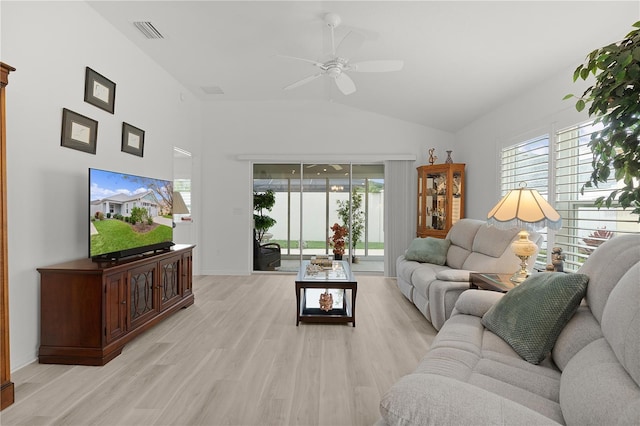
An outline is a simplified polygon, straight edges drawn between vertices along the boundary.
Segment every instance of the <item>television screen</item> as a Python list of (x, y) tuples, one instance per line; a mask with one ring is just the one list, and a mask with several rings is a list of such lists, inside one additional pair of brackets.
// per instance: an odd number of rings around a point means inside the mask
[(173, 230), (172, 210), (173, 186), (171, 181), (91, 168), (89, 174), (89, 257), (95, 260), (111, 260), (157, 250), (165, 250), (172, 246)]

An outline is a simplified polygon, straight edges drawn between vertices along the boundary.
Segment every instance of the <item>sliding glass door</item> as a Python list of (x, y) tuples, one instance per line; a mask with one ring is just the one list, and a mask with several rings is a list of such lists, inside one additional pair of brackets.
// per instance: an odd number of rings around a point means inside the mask
[(343, 163), (311, 164), (300, 163), (296, 164), (253, 164), (253, 192), (258, 195), (272, 190), (276, 200), (270, 211), (264, 212), (276, 221), (265, 233), (259, 245), (279, 245), (281, 256), (280, 265), (272, 270), (294, 272), (299, 269), (300, 261), (318, 255), (334, 255), (334, 248), (330, 240), (335, 232), (330, 229), (336, 225), (348, 230), (343, 258), (356, 263), (353, 270), (383, 272), (384, 248), (383, 218), (384, 204), (384, 168), (383, 164), (365, 165)]

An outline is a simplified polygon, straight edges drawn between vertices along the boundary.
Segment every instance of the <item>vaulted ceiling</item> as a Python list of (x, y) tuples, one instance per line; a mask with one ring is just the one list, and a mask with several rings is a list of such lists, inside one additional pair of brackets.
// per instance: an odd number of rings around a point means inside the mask
[[(320, 101), (333, 102), (451, 132), (458, 130), (494, 108), (568, 69), (567, 82), (571, 81), (571, 72), (591, 50), (622, 38), (640, 18), (640, 1), (625, 1), (244, 1), (89, 1), (95, 10), (199, 98), (208, 102), (249, 101)], [(405, 61), (402, 71), (380, 73), (348, 72), (358, 91), (347, 96), (339, 91), (330, 77), (325, 75), (291, 90), (282, 90), (287, 86), (319, 71), (312, 63), (277, 56), (282, 55), (325, 61), (331, 51), (330, 30), (322, 18), (329, 12), (339, 14), (342, 23), (335, 30), (336, 45), (352, 30), (362, 35), (364, 43), (344, 53), (350, 62), (397, 59)], [(148, 39), (134, 26), (133, 22), (149, 22), (164, 38)]]

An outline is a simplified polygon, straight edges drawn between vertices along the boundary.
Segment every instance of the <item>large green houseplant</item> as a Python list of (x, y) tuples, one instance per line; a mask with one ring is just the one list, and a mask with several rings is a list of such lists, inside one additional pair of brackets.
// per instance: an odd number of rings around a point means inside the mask
[[(608, 196), (599, 197), (595, 202), (596, 207), (611, 207), (616, 199), (623, 208), (633, 207), (632, 213), (640, 216), (640, 147), (639, 143), (640, 129), (640, 21), (633, 24), (634, 29), (622, 40), (592, 51), (587, 57), (584, 63), (578, 66), (573, 75), (574, 82), (580, 79), (585, 80), (595, 75), (595, 83), (587, 88), (574, 105), (579, 112), (588, 107), (589, 116), (594, 118), (594, 123), (602, 123), (603, 129), (593, 133), (589, 145), (593, 154), (593, 171), (588, 181), (584, 183), (581, 192), (585, 189), (607, 181), (613, 171), (616, 181), (623, 182), (624, 186), (610, 192)], [(576, 97), (572, 93), (564, 99)]]
[(265, 212), (270, 212), (275, 204), (275, 194), (273, 190), (268, 190), (262, 193), (254, 192), (253, 197), (253, 202), (254, 212), (253, 216), (254, 220), (254, 226), (256, 233), (256, 240), (261, 241), (267, 231), (276, 224), (276, 220), (266, 214)]
[(357, 243), (360, 241), (364, 228), (364, 213), (362, 210), (363, 198), (361, 193), (357, 192), (354, 187), (351, 197), (351, 200), (338, 200), (337, 202), (338, 206), (337, 213), (343, 225), (343, 227), (349, 230), (349, 225), (351, 222), (350, 237), (351, 239), (350, 246), (353, 250), (352, 258), (355, 262), (355, 251)]

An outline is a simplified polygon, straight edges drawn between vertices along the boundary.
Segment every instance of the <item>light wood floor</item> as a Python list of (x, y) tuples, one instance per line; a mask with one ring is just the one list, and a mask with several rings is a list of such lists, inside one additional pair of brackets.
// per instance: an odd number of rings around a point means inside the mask
[(382, 394), (402, 376), (412, 371), (424, 355), (436, 332), (414, 306), (400, 294), (393, 278), (359, 275), (356, 311), (357, 326), (302, 323), (296, 328), (294, 275), (261, 275), (249, 276), (203, 276), (194, 278), (195, 305), (182, 310), (129, 343), (120, 355), (103, 367), (48, 365), (33, 363), (13, 373), (12, 379), (16, 386), (16, 403), (0, 413), (0, 425), (352, 425), (371, 425), (379, 418), (378, 405)]

